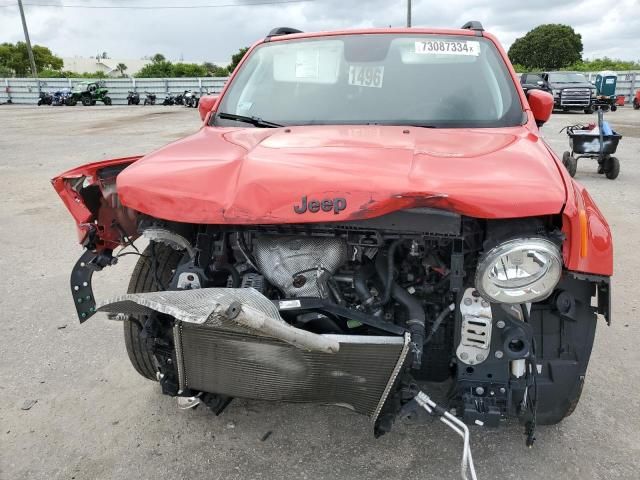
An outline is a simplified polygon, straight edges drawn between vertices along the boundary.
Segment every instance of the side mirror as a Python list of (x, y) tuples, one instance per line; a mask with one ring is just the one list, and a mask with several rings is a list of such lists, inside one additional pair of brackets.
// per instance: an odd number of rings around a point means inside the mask
[(219, 95), (206, 95), (201, 97), (199, 101), (198, 108), (201, 120), (204, 121), (208, 114), (217, 106), (217, 102), (219, 98)]
[(537, 89), (532, 89), (527, 92), (527, 99), (537, 125), (540, 127), (549, 120), (553, 110), (554, 104), (554, 98), (550, 93)]

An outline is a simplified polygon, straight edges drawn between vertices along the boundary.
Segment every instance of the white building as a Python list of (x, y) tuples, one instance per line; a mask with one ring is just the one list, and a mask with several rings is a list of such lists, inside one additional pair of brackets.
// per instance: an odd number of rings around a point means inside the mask
[(117, 70), (117, 65), (121, 63), (125, 64), (127, 68), (124, 73), (128, 76), (133, 76), (152, 60), (147, 59), (98, 58), (70, 57), (63, 57), (64, 66), (63, 70), (81, 74), (86, 72), (93, 73), (97, 71), (104, 72), (107, 76), (118, 77), (122, 74)]

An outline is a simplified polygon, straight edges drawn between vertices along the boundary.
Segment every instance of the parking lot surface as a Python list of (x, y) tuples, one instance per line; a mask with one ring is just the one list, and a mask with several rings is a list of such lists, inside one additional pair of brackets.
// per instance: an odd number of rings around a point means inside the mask
[[(367, 418), (338, 407), (270, 403), (235, 399), (219, 418), (204, 408), (178, 411), (174, 399), (161, 395), (157, 384), (143, 379), (133, 370), (126, 355), (121, 325), (100, 314), (81, 326), (76, 319), (68, 285), (70, 269), (81, 253), (72, 219), (49, 184), (51, 176), (85, 162), (148, 152), (199, 128), (198, 112), (181, 107), (32, 107), (0, 106), (0, 172), (3, 178), (0, 217), (0, 280), (2, 324), (0, 343), (0, 479), (263, 479), (280, 478), (305, 479), (454, 479), (459, 478), (460, 439), (440, 423), (396, 424), (392, 432), (376, 441)], [(612, 226), (615, 244), (615, 275), (613, 281), (613, 325), (600, 322), (582, 399), (574, 414), (558, 426), (539, 427), (534, 448), (525, 448), (522, 426), (511, 422), (494, 431), (472, 428), (473, 451), (479, 479), (638, 479), (640, 470), (640, 325), (637, 289), (640, 269), (640, 112), (625, 107), (606, 117), (624, 136), (618, 150), (622, 173), (614, 182), (597, 174), (595, 160), (579, 161), (576, 179), (585, 184)], [(94, 278), (99, 299), (125, 291), (133, 264), (132, 256)], [(563, 125), (589, 121), (596, 116), (556, 113), (542, 131), (558, 155), (568, 148), (567, 136), (558, 132)]]

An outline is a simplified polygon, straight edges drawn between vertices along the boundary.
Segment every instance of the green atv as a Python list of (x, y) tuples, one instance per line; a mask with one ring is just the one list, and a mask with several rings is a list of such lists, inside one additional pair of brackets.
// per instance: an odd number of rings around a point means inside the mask
[(85, 106), (95, 105), (97, 101), (101, 101), (106, 105), (112, 105), (112, 100), (107, 94), (109, 89), (106, 89), (104, 81), (98, 81), (96, 82), (82, 82), (74, 86), (69, 97), (67, 98), (66, 102), (68, 106), (75, 106), (80, 101)]

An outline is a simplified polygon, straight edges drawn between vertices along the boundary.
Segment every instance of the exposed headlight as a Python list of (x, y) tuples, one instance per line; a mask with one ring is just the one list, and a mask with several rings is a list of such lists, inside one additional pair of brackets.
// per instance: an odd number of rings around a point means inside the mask
[(552, 93), (554, 97), (559, 97), (561, 92), (561, 90), (557, 89), (552, 89)]
[(542, 238), (512, 239), (495, 247), (483, 255), (479, 262), (476, 273), (476, 288), (483, 297), (491, 302), (515, 304), (540, 301), (546, 298), (552, 293), (560, 278), (562, 270), (562, 259), (559, 247), (550, 241)]

